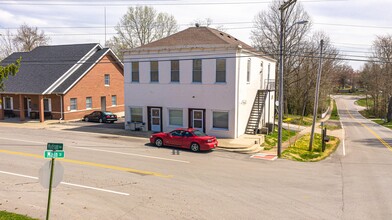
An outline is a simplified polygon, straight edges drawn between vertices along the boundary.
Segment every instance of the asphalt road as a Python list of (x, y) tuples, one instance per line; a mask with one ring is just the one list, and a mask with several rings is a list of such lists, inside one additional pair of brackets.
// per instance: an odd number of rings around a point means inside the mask
[(48, 142), (57, 142), (64, 143), (65, 159), (59, 160), (65, 169), (63, 183), (53, 189), (50, 217), (54, 219), (370, 219), (388, 219), (392, 214), (391, 192), (388, 186), (391, 181), (392, 152), (385, 146), (391, 145), (392, 132), (361, 118), (356, 112), (352, 98), (344, 96), (337, 99), (339, 109), (346, 132), (346, 140), (332, 157), (317, 163), (301, 163), (284, 160), (270, 161), (251, 159), (247, 155), (218, 151), (198, 153), (182, 150), (175, 156), (171, 148), (157, 148), (147, 144), (147, 139), (125, 137), (80, 131), (51, 129), (34, 129), (0, 126), (0, 209), (25, 214), (41, 219), (45, 219), (48, 191), (41, 186), (36, 178), (39, 170), (48, 160), (42, 156)]
[(391, 188), (392, 184), (392, 130), (383, 127), (362, 117), (357, 111), (362, 108), (354, 105), (355, 97), (349, 96), (339, 96), (336, 100), (340, 115), (345, 129), (346, 135), (345, 143), (346, 147), (346, 156), (342, 158), (342, 177), (343, 187), (342, 191), (343, 199), (343, 214), (344, 219), (392, 219), (392, 192)]

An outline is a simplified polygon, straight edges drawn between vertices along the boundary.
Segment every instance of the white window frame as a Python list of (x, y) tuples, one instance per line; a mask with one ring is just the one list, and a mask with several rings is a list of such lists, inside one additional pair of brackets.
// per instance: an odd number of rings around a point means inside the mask
[[(140, 81), (140, 64), (137, 60), (136, 62), (131, 62), (131, 82), (134, 83), (139, 83)], [(133, 69), (134, 71), (133, 66), (135, 64), (139, 65), (138, 66), (137, 72), (136, 70), (134, 73)], [(137, 80), (132, 79), (134, 78), (134, 74), (138, 75), (137, 76)]]
[(104, 85), (106, 86), (110, 86), (110, 74), (105, 74), (104, 77)]
[[(216, 77), (215, 82), (218, 83), (226, 83), (227, 81), (226, 77), (227, 78), (226, 72), (227, 74), (227, 70), (226, 66), (227, 62), (226, 58), (217, 58), (216, 61)], [(223, 60), (224, 62), (224, 71), (218, 71), (218, 60)], [(218, 73), (221, 73), (224, 72), (224, 81), (218, 81)]]
[(143, 108), (141, 107), (129, 107), (130, 115), (130, 122), (135, 122), (132, 118), (132, 109), (141, 109), (141, 121), (136, 121), (139, 122), (143, 122)]
[[(171, 60), (170, 66), (171, 70), (171, 81), (169, 82), (174, 83), (179, 83), (180, 81), (180, 61), (178, 60)], [(173, 62), (178, 62), (178, 70), (173, 70)], [(176, 75), (174, 74), (178, 74), (178, 81), (174, 81), (173, 79), (173, 75)]]
[[(78, 109), (77, 102), (77, 98), (70, 98), (70, 111), (77, 111)], [(75, 109), (72, 108), (73, 104), (72, 106), (72, 100), (75, 100)]]
[[(13, 97), (3, 97), (3, 106), (4, 110), (13, 110), (14, 109), (13, 106)], [(6, 99), (10, 98), (8, 99), (10, 99), (10, 105), (11, 105), (9, 109), (6, 105)]]
[[(228, 131), (230, 126), (229, 127), (230, 116), (229, 118), (230, 114), (229, 111), (215, 110), (213, 110), (212, 113), (212, 126), (213, 130), (221, 130)], [(214, 113), (227, 113), (227, 128), (214, 127)]]
[[(92, 97), (86, 97), (86, 109), (92, 109), (92, 102)], [(91, 105), (89, 108), (88, 105), (88, 101), (87, 103), (88, 98), (90, 101), (90, 103), (89, 104)]]
[[(201, 59), (193, 59), (192, 64), (192, 83), (202, 83), (203, 81), (203, 72), (202, 74), (203, 60)], [(195, 69), (195, 62), (198, 62), (196, 61), (200, 61), (200, 70), (199, 69)], [(197, 75), (194, 75), (198, 73), (200, 72), (200, 81), (195, 81), (195, 76)]]
[(51, 102), (51, 98), (44, 98), (44, 102), (45, 104), (45, 99), (48, 100), (48, 111), (45, 111), (45, 105), (44, 107), (44, 111), (47, 112), (51, 112), (52, 110)]
[[(184, 123), (183, 116), (184, 116), (184, 112), (183, 109), (174, 108), (170, 108), (169, 110), (168, 108), (168, 125), (172, 127), (183, 127)], [(170, 121), (171, 121), (170, 114), (171, 111), (181, 111), (181, 124), (171, 124)]]
[[(159, 83), (159, 61), (150, 61), (150, 83)], [(153, 69), (153, 65), (156, 64), (156, 68), (158, 69), (154, 70)], [(156, 80), (153, 80), (153, 76), (156, 76)]]
[[(117, 95), (112, 95), (111, 98), (111, 102), (112, 106), (117, 106)], [(113, 103), (113, 97), (115, 99)]]

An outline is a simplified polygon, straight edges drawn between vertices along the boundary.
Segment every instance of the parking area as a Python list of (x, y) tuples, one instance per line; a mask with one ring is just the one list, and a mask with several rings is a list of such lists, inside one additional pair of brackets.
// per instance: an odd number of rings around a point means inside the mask
[(101, 128), (118, 129), (124, 129), (124, 118), (118, 118), (118, 120), (113, 123), (106, 123), (90, 122), (86, 122), (82, 120), (75, 121), (71, 121), (64, 123), (64, 125), (89, 127)]

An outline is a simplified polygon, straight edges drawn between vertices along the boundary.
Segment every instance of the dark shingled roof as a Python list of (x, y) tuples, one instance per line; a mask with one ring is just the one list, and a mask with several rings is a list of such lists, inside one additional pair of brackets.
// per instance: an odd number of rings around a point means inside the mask
[[(108, 49), (103, 49), (97, 44), (76, 44), (74, 45), (42, 46), (36, 48), (30, 52), (16, 53), (12, 54), (1, 62), (1, 65), (5, 65), (14, 61), (20, 57), (22, 57), (21, 66), (19, 71), (15, 76), (11, 76), (6, 80), (4, 82), (4, 93), (11, 93), (43, 94), (48, 88), (68, 71), (76, 64), (84, 63), (71, 75), (54, 90), (55, 93), (62, 93), (71, 85), (88, 69), (97, 62), (100, 57), (108, 51)], [(85, 62), (81, 59), (93, 49), (97, 51)]]
[(107, 48), (105, 48), (98, 51), (87, 60), (84, 65), (83, 65), (69, 77), (60, 85), (52, 92), (55, 93), (63, 93), (77, 80), (91, 67), (95, 65), (99, 60), (98, 59), (110, 50)]
[(212, 28), (206, 27), (191, 27), (177, 33), (161, 39), (142, 46), (135, 49), (152, 48), (169, 47), (180, 46), (203, 45), (229, 45), (236, 46), (241, 45), (243, 49), (254, 50), (252, 47), (232, 36), (226, 33)]

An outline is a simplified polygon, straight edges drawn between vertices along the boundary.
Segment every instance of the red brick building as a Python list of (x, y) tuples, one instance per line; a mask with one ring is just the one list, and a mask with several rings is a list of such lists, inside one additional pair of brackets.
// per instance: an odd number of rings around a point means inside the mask
[(31, 119), (38, 119), (42, 122), (46, 119), (61, 119), (65, 120), (80, 119), (86, 114), (90, 113), (95, 110), (111, 111), (115, 113), (124, 113), (124, 88), (123, 65), (113, 52), (107, 48), (103, 48), (98, 44), (78, 44), (74, 45), (42, 46), (36, 48), (30, 52), (14, 53), (1, 62), (5, 65), (22, 57), (21, 67), (18, 73), (14, 76), (10, 76), (4, 83), (4, 91), (0, 91), (0, 121), (7, 117), (18, 117), (22, 120)]

